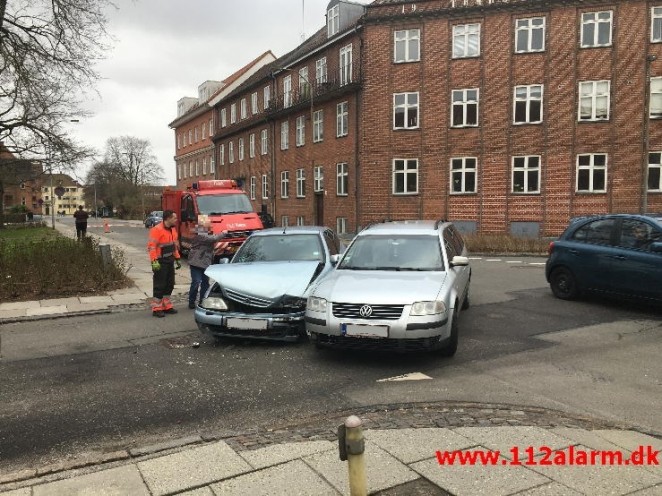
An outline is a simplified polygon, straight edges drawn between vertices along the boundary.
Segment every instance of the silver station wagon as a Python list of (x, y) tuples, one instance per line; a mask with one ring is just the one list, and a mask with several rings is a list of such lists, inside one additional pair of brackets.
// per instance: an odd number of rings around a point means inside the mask
[(292, 341), (305, 337), (304, 312), (308, 295), (315, 282), (331, 270), (339, 258), (340, 240), (330, 228), (297, 226), (272, 228), (254, 232), (242, 245), (229, 263), (223, 263), (210, 266), (205, 272), (215, 282), (195, 312), (195, 321), (202, 332), (218, 337), (237, 337)]
[(305, 317), (307, 331), (318, 347), (335, 345), (363, 348), (389, 348), (402, 351), (413, 349), (434, 349), (450, 357), (457, 351), (460, 311), (469, 307), (469, 291), (471, 272), (463, 239), (452, 223), (441, 221), (402, 221), (374, 224), (363, 230), (355, 237), (335, 269), (317, 284), (309, 296)]

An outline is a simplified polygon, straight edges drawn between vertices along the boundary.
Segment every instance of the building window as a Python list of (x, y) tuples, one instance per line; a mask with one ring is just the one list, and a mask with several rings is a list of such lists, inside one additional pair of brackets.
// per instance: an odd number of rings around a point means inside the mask
[(230, 123), (233, 124), (236, 122), (237, 115), (236, 110), (236, 103), (232, 103), (234, 104), (231, 104), (231, 110)]
[(657, 192), (662, 191), (662, 152), (653, 152), (649, 153), (648, 168), (648, 191), (655, 191)]
[(251, 108), (252, 114), (257, 114), (259, 110), (258, 107), (258, 96), (257, 92), (253, 92), (251, 96)]
[(451, 127), (476, 127), (478, 124), (479, 94), (479, 89), (474, 89), (452, 90), (452, 117)]
[(407, 129), (418, 128), (419, 102), (419, 92), (413, 92), (411, 93), (398, 93), (394, 94), (393, 99), (394, 110), (393, 111), (393, 123), (394, 129)]
[(181, 147), (181, 134), (177, 134), (177, 149), (179, 150)]
[(324, 190), (323, 181), (323, 167), (321, 166), (315, 166), (314, 169), (314, 191), (317, 192), (321, 192)]
[(225, 145), (221, 143), (219, 153), (219, 157), (220, 165), (225, 165)]
[(281, 150), (287, 150), (289, 147), (289, 121), (283, 121), (281, 124), (281, 147), (280, 145)]
[(302, 168), (296, 170), (296, 194), (297, 198), (301, 198), (305, 197), (305, 170)]
[(344, 102), (337, 104), (337, 137), (347, 136), (348, 132), (348, 102)]
[(512, 193), (539, 193), (540, 189), (540, 156), (518, 156), (513, 158), (512, 165)]
[(308, 75), (308, 67), (304, 67), (299, 70), (299, 98), (308, 98), (310, 94), (310, 87)]
[(270, 86), (266, 86), (263, 90), (263, 107), (265, 111), (269, 108), (270, 102)]
[(662, 77), (655, 77), (650, 79), (650, 117), (654, 119), (662, 118)]
[(606, 192), (607, 158), (607, 154), (583, 154), (577, 156), (577, 192)]
[(194, 138), (196, 144), (199, 140), (199, 127), (196, 126), (194, 130)]
[(202, 174), (205, 175), (207, 174), (207, 159), (205, 156), (202, 161)]
[(305, 116), (300, 116), (296, 118), (296, 146), (303, 146), (305, 143)]
[(313, 117), (313, 142), (315, 143), (323, 141), (324, 128), (323, 127), (323, 110), (319, 110), (314, 112)]
[(221, 127), (226, 127), (227, 123), (227, 119), (226, 110), (224, 107), (222, 110), (221, 108)]
[(289, 225), (289, 217), (287, 216), (281, 216), (281, 226), (284, 227), (288, 227)]
[(240, 102), (240, 119), (246, 119), (247, 117), (247, 102), (245, 98), (242, 98)]
[(213, 118), (210, 118), (209, 121), (208, 127), (209, 133), (209, 137), (212, 137), (213, 135)]
[(250, 190), (249, 188), (250, 194), (250, 199), (255, 201), (256, 197), (256, 177), (251, 175), (250, 180)]
[(337, 163), (337, 196), (348, 196), (348, 163)]
[(516, 19), (515, 46), (515, 52), (520, 53), (539, 52), (545, 49), (545, 17), (535, 17), (537, 18)]
[(393, 159), (393, 186), (392, 188), (393, 194), (413, 194), (418, 193), (418, 159)]
[(304, 226), (305, 224), (305, 217), (303, 216), (297, 216), (296, 225), (299, 226)]
[(240, 161), (244, 160), (244, 140), (243, 138), (239, 138), (238, 141), (238, 151), (239, 159)]
[(255, 134), (251, 133), (249, 137), (249, 154), (250, 158), (254, 158), (255, 156)]
[(192, 129), (189, 129), (188, 132), (188, 141), (189, 145), (193, 143), (193, 139)]
[(281, 198), (288, 198), (289, 196), (289, 171), (282, 171), (281, 174)]
[(190, 161), (189, 164), (189, 177), (193, 177), (194, 175), (194, 165), (193, 161)]
[(420, 29), (410, 29), (408, 30), (399, 30), (394, 32), (394, 63), (411, 62), (420, 61)]
[(347, 218), (343, 217), (338, 217), (336, 220), (336, 233), (339, 234), (346, 234), (347, 232)]
[(662, 42), (662, 6), (658, 7), (651, 7), (651, 42), (655, 43), (658, 42)]
[(213, 154), (210, 158), (209, 169), (209, 174), (215, 177), (215, 160)]
[(286, 75), (283, 80), (283, 104), (286, 109), (292, 105), (292, 88), (291, 75)]
[(352, 82), (352, 45), (350, 44), (340, 49), (340, 85), (342, 86)]
[(261, 154), (265, 156), (268, 152), (268, 137), (267, 130), (265, 129), (261, 131)]
[(201, 138), (203, 141), (206, 137), (206, 123), (203, 122), (202, 125), (201, 134)]
[(453, 50), (452, 54), (453, 58), (462, 58), (475, 57), (480, 55), (480, 24), (468, 24), (464, 25), (457, 25), (453, 27)]
[(327, 11), (327, 37), (330, 37), (338, 33), (339, 29), (339, 5), (336, 5)]
[(232, 140), (228, 145), (228, 150), (229, 162), (230, 164), (234, 163), (234, 146)]
[(529, 124), (542, 122), (543, 85), (530, 85), (528, 86), (516, 86), (514, 89), (514, 124)]
[(610, 81), (585, 81), (579, 83), (579, 121), (594, 121), (609, 120), (610, 94)]
[(322, 84), (327, 82), (327, 62), (326, 57), (322, 57), (316, 61), (316, 80), (317, 84)]
[(604, 11), (600, 12), (591, 12), (582, 14), (581, 40), (581, 47), (594, 47), (607, 46), (611, 45), (612, 27), (612, 11)]
[(181, 180), (182, 178), (182, 168), (181, 164), (178, 164), (177, 168), (177, 172), (178, 180)]
[(269, 195), (268, 184), (268, 175), (264, 174), (262, 176), (262, 199), (268, 199)]
[(477, 159), (474, 157), (463, 157), (459, 158), (451, 158), (451, 193), (459, 194), (466, 193), (476, 193), (477, 189), (476, 181), (477, 177)]

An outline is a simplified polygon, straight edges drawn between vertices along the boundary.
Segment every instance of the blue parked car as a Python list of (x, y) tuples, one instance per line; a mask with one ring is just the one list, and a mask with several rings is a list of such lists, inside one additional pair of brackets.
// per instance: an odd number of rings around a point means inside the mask
[(549, 256), (546, 265), (546, 277), (555, 296), (567, 300), (574, 299), (584, 292), (593, 292), (636, 297), (662, 304), (662, 215), (611, 214), (573, 219), (559, 239), (550, 243)]
[(163, 211), (152, 211), (145, 220), (144, 223), (146, 228), (150, 228), (153, 227), (163, 221)]

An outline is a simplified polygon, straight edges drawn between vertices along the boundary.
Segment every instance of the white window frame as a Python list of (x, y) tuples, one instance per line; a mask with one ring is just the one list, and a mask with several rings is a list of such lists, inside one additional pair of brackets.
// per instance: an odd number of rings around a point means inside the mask
[(339, 103), (336, 107), (337, 111), (337, 122), (336, 120), (337, 128), (337, 133), (336, 137), (343, 137), (348, 135), (348, 101)]
[(470, 23), (470, 24), (453, 25), (452, 55), (452, 59), (479, 57), (481, 53), (481, 23)]
[(343, 162), (344, 163), (336, 163), (336, 196), (348, 196), (349, 176), (349, 169), (348, 164)]
[(281, 187), (281, 198), (285, 199), (290, 197), (289, 196), (289, 171), (282, 171), (281, 174), (281, 179), (280, 183)]
[(206, 137), (206, 122), (203, 122), (201, 125), (201, 140), (204, 140)]
[(258, 103), (258, 94), (257, 92), (253, 92), (251, 96), (251, 111), (253, 115), (257, 114), (259, 112)]
[[(532, 53), (545, 51), (546, 21), (546, 17), (533, 17), (531, 18), (515, 19), (515, 44), (514, 49), (515, 53)], [(533, 37), (533, 33), (541, 30), (541, 47), (533, 46), (534, 35)], [(519, 41), (521, 36), (526, 36), (526, 47), (521, 49), (519, 48)]]
[(242, 119), (242, 120), (247, 118), (247, 102), (246, 98), (242, 98), (240, 102), (240, 119)]
[(305, 198), (305, 186), (306, 180), (305, 173), (305, 169), (301, 168), (296, 170), (296, 198)]
[(297, 226), (304, 226), (305, 224), (305, 217), (303, 216), (297, 216), (296, 223)]
[(234, 144), (231, 140), (228, 144), (228, 156), (229, 162), (230, 164), (234, 163)]
[[(647, 187), (649, 192), (662, 192), (662, 151), (651, 151), (648, 155)], [(657, 181), (656, 187), (651, 187), (651, 171), (656, 171)]]
[(265, 156), (268, 152), (268, 134), (266, 129), (261, 130), (261, 154)]
[[(394, 63), (403, 63), (416, 62), (420, 61), (420, 29), (417, 28), (413, 29), (398, 30), (394, 31), (394, 38), (393, 59)], [(398, 50), (400, 46), (402, 50)], [(400, 56), (399, 52), (403, 53)]]
[(182, 178), (182, 166), (180, 162), (177, 166), (177, 175), (178, 180), (181, 180)]
[[(541, 156), (537, 155), (530, 155), (528, 156), (513, 156), (511, 170), (511, 192), (514, 194), (540, 194), (541, 164)], [(521, 176), (521, 190), (516, 190), (515, 185), (519, 184), (516, 180), (516, 176)], [(535, 188), (530, 183), (530, 174), (536, 173), (535, 182)]]
[(179, 150), (181, 147), (181, 134), (178, 133), (177, 136), (177, 149)]
[(196, 144), (199, 140), (199, 128), (197, 125), (194, 129), (194, 141)]
[(189, 161), (189, 177), (193, 177), (194, 175), (194, 163), (191, 159), (191, 161)]
[(339, 29), (339, 5), (337, 4), (327, 11), (327, 37), (331, 37), (338, 33)]
[(324, 179), (323, 171), (323, 167), (318, 165), (319, 166), (314, 166), (314, 192), (318, 193), (324, 191), (324, 187), (323, 183)]
[[(515, 125), (538, 124), (543, 122), (543, 114), (544, 88), (542, 84), (537, 84), (535, 85), (523, 85), (515, 86), (513, 90), (513, 124)], [(539, 119), (535, 120), (531, 117), (532, 105), (535, 102), (539, 102)], [(525, 120), (519, 121), (517, 119), (517, 112), (518, 106), (524, 105)]]
[[(397, 196), (418, 194), (419, 188), (419, 161), (417, 158), (413, 159), (395, 158), (392, 162), (392, 194)], [(410, 175), (415, 175), (416, 182), (416, 186), (414, 190), (408, 190), (408, 180)], [(397, 187), (398, 179), (401, 175), (403, 179), (403, 191), (397, 191)], [(402, 164), (402, 168), (397, 167)]]
[(269, 198), (268, 179), (268, 175), (263, 173), (262, 178), (261, 184), (262, 194), (262, 199), (265, 200)]
[(651, 9), (651, 43), (658, 43), (662, 42), (662, 6), (652, 6)]
[(289, 216), (281, 216), (281, 227), (288, 227), (289, 225)]
[[(393, 130), (406, 129), (415, 129), (419, 128), (420, 109), (419, 102), (419, 92), (408, 92), (404, 93), (393, 93)], [(403, 114), (403, 120), (402, 125), (398, 125), (397, 120), (399, 112)], [(410, 113), (416, 114), (410, 118)]]
[(219, 157), (220, 165), (225, 165), (225, 144), (221, 144), (220, 146), (219, 153)]
[(209, 127), (209, 137), (212, 137), (214, 132), (213, 126), (214, 122), (214, 121), (213, 117), (210, 117), (209, 122), (208, 129)]
[[(581, 22), (581, 47), (584, 48), (607, 47), (612, 45), (613, 31), (613, 11), (609, 10), (610, 11), (599, 11), (582, 13)], [(599, 34), (600, 26), (604, 24), (609, 24), (609, 38), (607, 42), (600, 44), (599, 41)], [(593, 25), (593, 39), (591, 40), (586, 39), (587, 35), (584, 30), (590, 25)], [(604, 14), (608, 14), (608, 19), (599, 17)]]
[[(480, 88), (467, 88), (465, 89), (460, 89), (452, 90), (451, 97), (451, 127), (457, 128), (470, 127), (478, 127), (480, 119)], [(454, 106), (461, 106), (463, 111), (462, 123), (453, 123), (454, 117)], [(476, 111), (476, 123), (468, 123), (468, 107), (471, 105), (475, 105)], [(475, 92), (476, 97), (475, 100), (469, 100), (469, 92)], [(461, 101), (455, 102), (455, 98), (456, 94), (460, 94), (463, 99)]]
[[(589, 153), (587, 154), (577, 154), (576, 165), (576, 176), (575, 193), (606, 193), (607, 183), (607, 178), (608, 154), (604, 153)], [(604, 189), (596, 189), (594, 184), (596, 173), (598, 173), (603, 171), (604, 177)], [(588, 173), (588, 189), (579, 189), (580, 174), (583, 172)], [(604, 165), (595, 165), (595, 159), (599, 156), (604, 157)], [(580, 165), (580, 161), (583, 156), (589, 159), (589, 163)]]
[(327, 76), (328, 78), (327, 69), (327, 61), (326, 57), (322, 57), (316, 61), (316, 83), (319, 85), (327, 82)]
[(236, 103), (232, 103), (230, 109), (230, 124), (232, 124), (236, 123), (237, 115)]
[(193, 133), (192, 129), (189, 129), (188, 132), (188, 141), (189, 145), (193, 144)]
[(658, 119), (662, 118), (662, 77), (650, 77), (650, 91), (649, 114), (650, 119)]
[(255, 155), (255, 133), (251, 133), (249, 137), (249, 157), (254, 159)]
[(324, 127), (323, 110), (318, 110), (313, 113), (313, 143), (322, 142), (324, 137)]
[(256, 176), (251, 176), (250, 179), (250, 199), (255, 201), (256, 197)]
[(310, 94), (310, 82), (308, 74), (308, 67), (303, 67), (298, 70), (299, 81), (298, 79), (299, 85), (299, 98), (308, 98)]
[(263, 105), (265, 111), (269, 108), (271, 98), (270, 91), (270, 86), (265, 86), (263, 89)]
[(352, 43), (341, 48), (339, 52), (339, 61), (340, 77), (339, 81), (341, 87), (352, 82), (352, 63), (353, 65), (352, 56)]
[(289, 121), (285, 121), (281, 122), (281, 127), (280, 148), (281, 150), (285, 150), (289, 149)]
[(347, 218), (345, 217), (337, 217), (336, 220), (336, 234), (347, 234)]
[(206, 175), (207, 173), (207, 157), (203, 157), (202, 162), (202, 175)]
[(284, 108), (289, 108), (292, 104), (292, 80), (291, 75), (288, 75), (283, 78), (283, 104)]
[[(450, 159), (450, 195), (475, 194), (478, 190), (478, 166), (477, 157), (454, 157)], [(473, 175), (474, 190), (467, 189), (467, 176)], [(458, 175), (460, 178), (460, 190), (454, 190), (453, 183)], [(460, 167), (456, 169), (453, 168), (455, 162), (459, 162)]]
[(305, 145), (305, 116), (303, 115), (296, 118), (296, 132), (295, 145), (298, 147)]
[(239, 161), (243, 161), (244, 159), (244, 139), (245, 138), (242, 137), (238, 138), (238, 155)]
[[(599, 81), (580, 81), (578, 84), (578, 121), (582, 122), (593, 121), (608, 121), (610, 118), (610, 80), (601, 80)], [(598, 116), (599, 103), (606, 100), (606, 115)], [(582, 114), (582, 103), (587, 101), (590, 105), (590, 115), (586, 113)], [(598, 91), (598, 87), (604, 87), (606, 82), (606, 91)]]
[(220, 115), (221, 117), (221, 127), (223, 128), (227, 126), (227, 117), (226, 108), (222, 108), (221, 111)]

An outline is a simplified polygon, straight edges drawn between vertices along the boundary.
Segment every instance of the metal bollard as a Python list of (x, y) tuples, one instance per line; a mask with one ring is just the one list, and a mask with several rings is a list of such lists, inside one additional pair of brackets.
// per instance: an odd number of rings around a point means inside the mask
[(105, 268), (109, 268), (112, 264), (112, 259), (111, 246), (107, 244), (101, 244), (100, 243), (99, 248), (101, 254), (104, 267)]
[(365, 445), (362, 429), (362, 422), (359, 417), (352, 415), (346, 419), (344, 425), (339, 426), (338, 430), (339, 452), (341, 461), (348, 461), (348, 469), (350, 492), (350, 496), (367, 496), (367, 482), (364, 457)]

